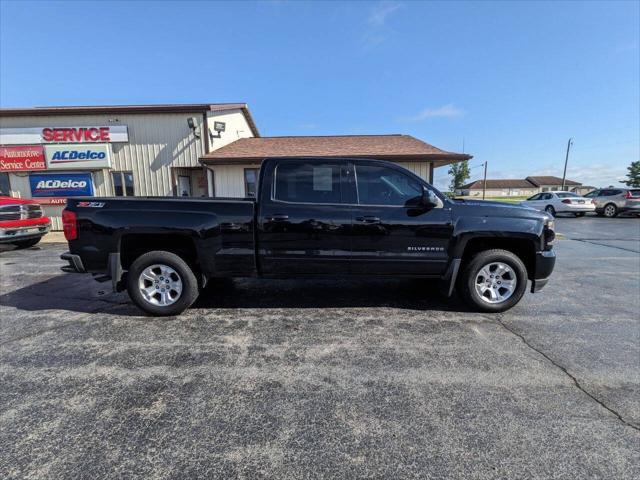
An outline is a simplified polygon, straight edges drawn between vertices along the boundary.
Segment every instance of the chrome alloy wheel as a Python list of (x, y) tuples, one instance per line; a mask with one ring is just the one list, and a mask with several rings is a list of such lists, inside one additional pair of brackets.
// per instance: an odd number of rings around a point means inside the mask
[(609, 204), (604, 208), (604, 212), (605, 216), (610, 218), (614, 216), (616, 212), (616, 208), (613, 204)]
[(508, 265), (502, 262), (491, 262), (480, 269), (475, 280), (475, 288), (478, 295), (486, 302), (491, 304), (495, 304), (503, 302), (510, 298), (516, 289), (517, 281), (516, 275), (513, 269)]
[(156, 306), (166, 306), (171, 305), (177, 301), (181, 295), (183, 287), (182, 280), (177, 272), (172, 268), (166, 265), (160, 264), (154, 264), (143, 270), (138, 279), (138, 286), (143, 298), (149, 303)]

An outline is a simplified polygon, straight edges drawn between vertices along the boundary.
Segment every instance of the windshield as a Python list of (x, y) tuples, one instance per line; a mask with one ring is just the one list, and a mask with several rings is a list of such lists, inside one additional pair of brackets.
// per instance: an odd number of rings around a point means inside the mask
[(558, 198), (574, 198), (579, 197), (577, 194), (569, 192), (560, 192), (556, 194)]

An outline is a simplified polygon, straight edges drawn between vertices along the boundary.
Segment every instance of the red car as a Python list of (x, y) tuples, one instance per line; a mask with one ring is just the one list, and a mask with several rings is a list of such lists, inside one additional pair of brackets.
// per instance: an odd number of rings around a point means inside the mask
[(20, 248), (27, 248), (37, 244), (46, 233), (50, 230), (51, 224), (50, 219), (43, 215), (43, 211), (41, 206), (33, 200), (0, 196), (0, 244), (13, 244)]

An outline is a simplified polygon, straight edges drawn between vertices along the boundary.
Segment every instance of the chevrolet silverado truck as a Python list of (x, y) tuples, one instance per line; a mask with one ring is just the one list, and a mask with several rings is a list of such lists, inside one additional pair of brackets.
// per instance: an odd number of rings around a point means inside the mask
[(5, 196), (0, 196), (0, 244), (12, 244), (19, 248), (27, 248), (36, 245), (47, 232), (49, 232), (51, 224), (49, 218), (43, 215), (43, 211), (41, 206), (33, 200), (27, 199), (16, 198)]
[(395, 164), (378, 160), (354, 159), (264, 159), (260, 171), (256, 198), (231, 198), (199, 199), (172, 197), (69, 198), (62, 214), (64, 231), (70, 250), (62, 255), (65, 272), (91, 272), (103, 281), (111, 281), (115, 291), (127, 290), (132, 301), (145, 312), (155, 316), (176, 315), (188, 308), (211, 279), (226, 277), (290, 278), (295, 277), (407, 277), (439, 279), (444, 293), (449, 297), (456, 288), (462, 298), (478, 311), (504, 312), (520, 301), (530, 280), (532, 293), (541, 289), (547, 282), (555, 264), (553, 219), (545, 213), (524, 207), (492, 202), (450, 200), (415, 174)]

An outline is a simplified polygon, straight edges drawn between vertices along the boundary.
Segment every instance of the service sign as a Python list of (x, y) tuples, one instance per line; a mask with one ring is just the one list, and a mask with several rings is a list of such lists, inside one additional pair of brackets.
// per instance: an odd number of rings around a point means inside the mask
[(94, 192), (92, 177), (90, 173), (61, 173), (57, 174), (30, 174), (29, 179), (32, 197), (62, 197), (85, 196), (93, 196)]
[(77, 145), (61, 144), (45, 145), (44, 147), (47, 166), (49, 170), (102, 169), (111, 167), (110, 152), (110, 146), (107, 144), (81, 144)]
[(0, 146), (0, 172), (30, 171), (39, 170), (44, 170), (46, 167), (45, 163), (44, 150), (41, 145), (23, 145), (19, 146), (8, 146), (4, 147)]
[(112, 125), (108, 126), (89, 126), (67, 127), (50, 126), (32, 127), (0, 128), (0, 145), (15, 145), (49, 143), (124, 143), (129, 141), (127, 125)]

